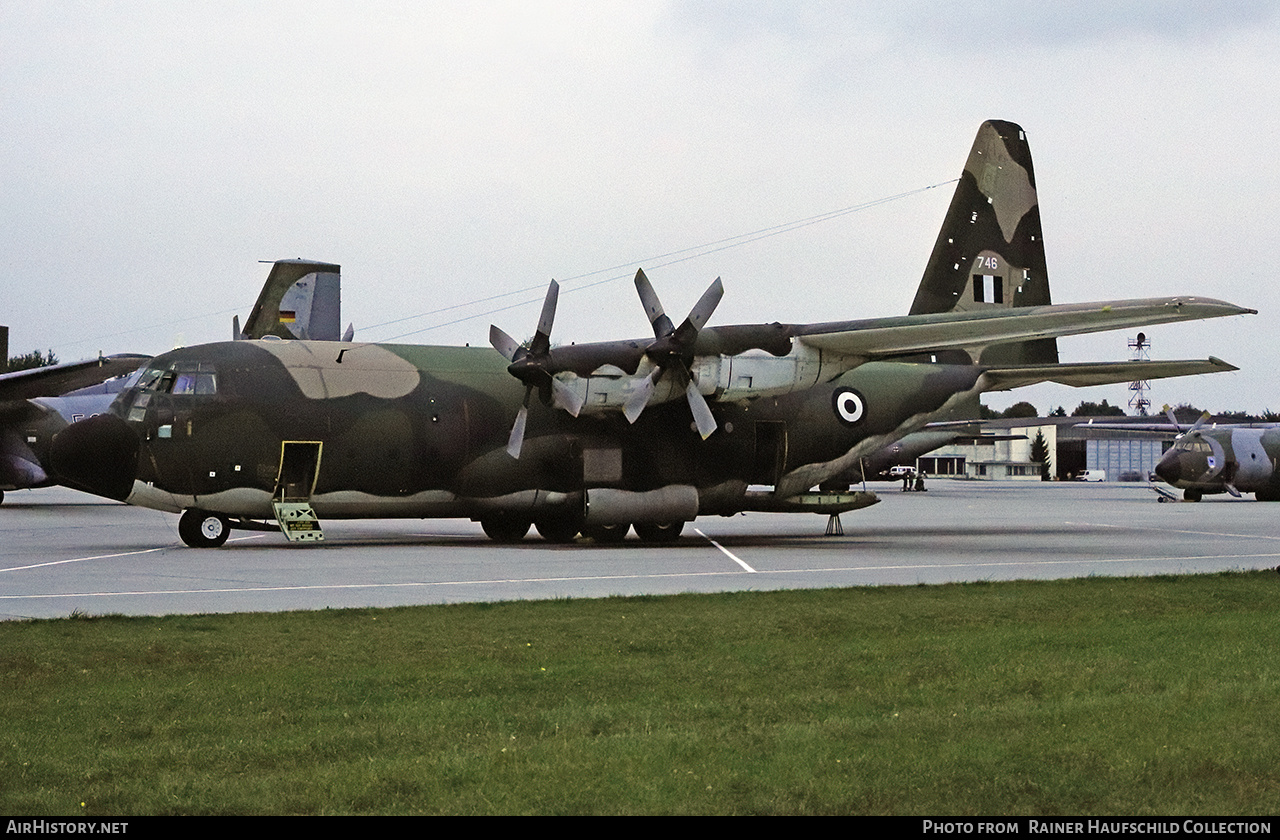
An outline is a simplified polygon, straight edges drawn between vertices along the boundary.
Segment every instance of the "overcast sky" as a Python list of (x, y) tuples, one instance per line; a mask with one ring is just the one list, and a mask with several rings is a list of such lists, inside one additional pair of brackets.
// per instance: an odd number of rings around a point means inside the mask
[[(908, 309), (948, 202), (954, 180), (983, 119), (1008, 119), (1025, 127), (1034, 156), (1054, 302), (1191, 294), (1221, 298), (1260, 310), (1260, 315), (1151, 328), (1152, 358), (1222, 357), (1241, 372), (1153, 383), (1152, 401), (1280, 411), (1276, 319), (1280, 309), (1275, 260), (1280, 248), (1280, 18), (1270, 2), (881, 3), (645, 2), (70, 2), (7, 0), (0, 7), (0, 322), (10, 326), (10, 353), (51, 348), (64, 361), (113, 352), (152, 352), (230, 337), (232, 315), (247, 316), (273, 259), (302, 256), (342, 264), (344, 315), (359, 339), (485, 345), (490, 321), (516, 336), (531, 334), (546, 282), (564, 282), (553, 340), (567, 342), (645, 336), (649, 329), (629, 278), (641, 264), (677, 321), (717, 275), (727, 290), (712, 324), (817, 321), (902, 314)], [(1085, 399), (1128, 402), (1124, 385), (1080, 390), (1042, 386), (987, 397), (996, 408), (1027, 398), (1043, 411)], [(1127, 359), (1126, 333), (1060, 340), (1064, 362)], [(728, 249), (710, 243), (873, 202), (868, 208)]]

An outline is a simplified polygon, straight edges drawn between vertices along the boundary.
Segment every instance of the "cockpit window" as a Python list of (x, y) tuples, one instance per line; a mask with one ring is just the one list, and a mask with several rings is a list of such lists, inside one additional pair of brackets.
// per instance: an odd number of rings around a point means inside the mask
[(216, 393), (216, 379), (213, 371), (192, 371), (188, 372), (178, 372), (173, 382), (172, 393), (177, 394), (187, 394), (206, 395)]
[(202, 363), (190, 363), (176, 362), (165, 368), (148, 368), (144, 370), (137, 384), (140, 389), (146, 391), (179, 395), (211, 395), (217, 393), (217, 375), (210, 365)]
[(155, 384), (164, 373), (164, 369), (147, 367), (143, 370), (136, 385), (139, 389), (150, 391), (156, 390)]

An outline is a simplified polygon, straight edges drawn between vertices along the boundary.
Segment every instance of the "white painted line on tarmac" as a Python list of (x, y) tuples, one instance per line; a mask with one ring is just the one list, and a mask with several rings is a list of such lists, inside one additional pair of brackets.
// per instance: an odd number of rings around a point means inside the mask
[(0, 572), (10, 572), (74, 563), (133, 556), (161, 551), (172, 546), (163, 547), (127, 552), (60, 560), (1, 569)]
[[(686, 572), (680, 573), (550, 577), (539, 578), (483, 579), (448, 581), (413, 581), (392, 583), (259, 586), (259, 587), (88, 592), (84, 593), (48, 593), (17, 595), (0, 595), (0, 601), (41, 600), (59, 598), (195, 595), (348, 590), (358, 590), (563, 583), (721, 577), (739, 574), (731, 572)], [(1241, 560), (1265, 558), (1280, 561), (1280, 553), (1257, 554), (1221, 554), (1180, 557), (1128, 557), (1099, 559), (944, 563), (790, 569), (767, 571), (760, 574), (792, 576), (814, 573), (931, 570), (937, 569), (1048, 566), (1070, 566), (1157, 561)], [(867, 584), (848, 584), (854, 586)]]
[(695, 532), (705, 539), (749, 573), (756, 573), (756, 570), (724, 547), (717, 541), (707, 536), (702, 530), (694, 528)]
[[(148, 554), (159, 551), (163, 551), (167, 548), (177, 548), (177, 545), (160, 545), (160, 548), (142, 548), (135, 552), (121, 552), (117, 554), (95, 554), (91, 557), (73, 557), (68, 560), (51, 560), (46, 563), (32, 563), (28, 566), (11, 566), (7, 569), (0, 569), (0, 572), (7, 571), (23, 571), (29, 569), (42, 569), (46, 566), (60, 566), (64, 563), (82, 563), (94, 560), (112, 560), (116, 557), (135, 557), (139, 554)], [(262, 539), (262, 534), (252, 534), (247, 537), (232, 537), (226, 541), (232, 543), (245, 539)]]
[(1130, 530), (1146, 530), (1157, 531), (1161, 533), (1180, 533), (1201, 536), (1206, 536), (1230, 538), (1251, 539), (1280, 540), (1280, 536), (1260, 534), (1241, 534), (1166, 528), (1156, 528), (1126, 525), (1120, 525), (1104, 523), (1080, 523), (1068, 521), (1064, 524), (1073, 525), (1086, 525), (1090, 527), (1111, 528)]

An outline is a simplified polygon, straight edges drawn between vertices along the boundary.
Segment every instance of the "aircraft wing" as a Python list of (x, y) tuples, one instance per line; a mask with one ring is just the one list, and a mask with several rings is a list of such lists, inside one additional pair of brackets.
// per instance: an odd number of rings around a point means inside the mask
[(1052, 365), (1013, 366), (987, 369), (982, 375), (989, 384), (984, 390), (1006, 390), (1044, 382), (1053, 382), (1074, 387), (1080, 387), (1238, 370), (1238, 368), (1214, 357), (1204, 360), (1150, 361), (1130, 361), (1095, 363), (1067, 363)]
[(1091, 428), (1109, 431), (1117, 431), (1150, 434), (1158, 434), (1163, 437), (1167, 437), (1171, 434), (1177, 434), (1186, 430), (1186, 426), (1178, 427), (1168, 423), (1139, 423), (1095, 422), (1091, 421), (1074, 424), (1074, 428), (1086, 429)]
[(152, 357), (138, 354), (119, 354), (78, 362), (64, 363), (21, 371), (0, 374), (0, 401), (19, 400), (62, 395), (74, 390), (98, 384), (114, 377), (131, 373)]
[(878, 358), (956, 348), (969, 350), (976, 359), (984, 347), (1007, 342), (1106, 331), (1132, 327), (1243, 314), (1256, 314), (1256, 310), (1213, 299), (1185, 296), (958, 312), (954, 312), (808, 325), (796, 328), (797, 339), (811, 346), (855, 357)]

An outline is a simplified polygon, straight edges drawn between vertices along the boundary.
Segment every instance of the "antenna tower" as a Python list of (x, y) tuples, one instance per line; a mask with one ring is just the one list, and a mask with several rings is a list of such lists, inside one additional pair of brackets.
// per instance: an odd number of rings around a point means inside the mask
[[(1151, 403), (1146, 393), (1150, 386), (1148, 380), (1136, 380), (1129, 383), (1129, 390), (1133, 393), (1128, 403), (1130, 409), (1140, 416), (1147, 416)], [(1133, 339), (1128, 340), (1128, 346), (1131, 352), (1131, 360), (1142, 362), (1149, 361), (1150, 340), (1141, 332)]]

